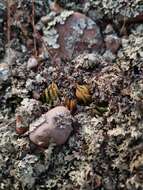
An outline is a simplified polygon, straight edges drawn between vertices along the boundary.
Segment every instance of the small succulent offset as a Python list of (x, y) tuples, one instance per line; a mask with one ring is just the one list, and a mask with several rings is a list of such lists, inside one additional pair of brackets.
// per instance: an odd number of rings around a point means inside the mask
[(82, 103), (87, 104), (90, 100), (91, 102), (91, 95), (89, 89), (87, 85), (81, 85), (77, 84), (76, 88), (76, 92), (75, 93), (78, 101)]
[(66, 97), (65, 100), (65, 105), (71, 112), (72, 113), (76, 110), (77, 106), (77, 100), (74, 98), (70, 98)]
[(49, 104), (53, 104), (55, 100), (57, 100), (59, 96), (60, 92), (59, 94), (59, 90), (55, 82), (52, 82), (44, 91), (41, 96), (42, 101), (48, 103)]

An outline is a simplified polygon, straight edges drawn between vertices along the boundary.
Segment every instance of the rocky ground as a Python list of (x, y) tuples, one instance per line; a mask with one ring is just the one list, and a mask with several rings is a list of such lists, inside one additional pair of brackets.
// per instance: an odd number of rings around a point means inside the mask
[[(6, 1), (0, 0), (0, 124), (0, 190), (41, 190), (45, 189), (56, 190), (143, 190), (143, 184), (143, 4), (142, 0), (117, 0), (79, 0), (75, 1), (59, 0), (54, 2), (43, 0), (20, 0)], [(53, 119), (54, 113), (50, 115), (48, 111), (55, 107), (61, 115), (57, 117), (55, 124)], [(65, 106), (68, 110), (62, 112), (62, 108), (56, 106)], [(58, 131), (60, 126), (62, 132)]]

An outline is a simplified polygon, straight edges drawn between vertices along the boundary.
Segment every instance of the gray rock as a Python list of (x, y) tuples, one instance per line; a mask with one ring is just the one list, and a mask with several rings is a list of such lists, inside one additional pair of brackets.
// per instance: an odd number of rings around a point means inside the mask
[(5, 82), (9, 79), (10, 73), (9, 67), (8, 64), (4, 63), (1, 63), (0, 66), (0, 84), (4, 83)]

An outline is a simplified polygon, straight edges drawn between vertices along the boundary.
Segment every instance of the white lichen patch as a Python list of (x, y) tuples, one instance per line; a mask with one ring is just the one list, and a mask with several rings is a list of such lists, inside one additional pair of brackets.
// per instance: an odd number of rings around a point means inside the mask
[(65, 10), (63, 11), (59, 14), (54, 16), (53, 18), (49, 23), (48, 21), (48, 26), (43, 28), (43, 32), (44, 34), (43, 39), (46, 44), (50, 47), (55, 48), (53, 49), (57, 49), (61, 46), (58, 43), (59, 34), (58, 33), (56, 29), (55, 28), (56, 25), (59, 24), (63, 25), (67, 19), (67, 18), (73, 14), (73, 11), (69, 11)]
[(53, 27), (57, 24), (64, 24), (68, 17), (72, 15), (73, 13), (73, 11), (63, 10), (65, 11), (62, 11), (59, 15), (55, 16), (53, 20), (52, 21), (48, 23), (48, 25), (47, 29), (51, 29), (49, 28)]
[(143, 12), (143, 4), (142, 0), (132, 0), (128, 1), (122, 0), (118, 1), (114, 0), (110, 0), (94, 1), (90, 0), (90, 1), (93, 5), (94, 6), (99, 10), (100, 8), (101, 12), (103, 11), (105, 15), (111, 16), (116, 15), (120, 15), (128, 17), (134, 17), (138, 15)]
[[(89, 18), (87, 20), (87, 29), (91, 29), (96, 26), (95, 22)], [(98, 31), (97, 32), (98, 34)]]
[(39, 175), (41, 173), (45, 170), (45, 168), (42, 164), (38, 163), (38, 157), (34, 155), (27, 154), (24, 158), (20, 161), (15, 162), (15, 169), (14, 171), (16, 179), (21, 182), (23, 188), (26, 188), (31, 189), (34, 185), (36, 181), (36, 172)]
[(71, 25), (71, 28), (76, 32), (82, 35), (83, 34), (83, 30), (87, 27), (87, 24), (85, 18), (79, 18), (75, 23), (74, 21)]
[(79, 68), (87, 70), (90, 69), (96, 69), (100, 64), (101, 66), (101, 64), (105, 66), (107, 63), (104, 58), (104, 57), (97, 53), (85, 53), (81, 54), (74, 59), (73, 62), (75, 64), (75, 68)]
[(44, 34), (43, 39), (46, 44), (47, 45), (55, 49), (59, 48), (60, 47), (58, 43), (57, 43), (59, 36), (59, 35), (56, 29), (52, 28), (48, 30), (46, 29), (48, 28), (44, 28), (43, 31)]
[(40, 102), (34, 99), (25, 98), (21, 103), (21, 106), (17, 108), (16, 113), (16, 115), (21, 117), (21, 124), (24, 128), (24, 126), (27, 127), (28, 127), (30, 123), (34, 120), (37, 114), (40, 115), (41, 111), (41, 106)]

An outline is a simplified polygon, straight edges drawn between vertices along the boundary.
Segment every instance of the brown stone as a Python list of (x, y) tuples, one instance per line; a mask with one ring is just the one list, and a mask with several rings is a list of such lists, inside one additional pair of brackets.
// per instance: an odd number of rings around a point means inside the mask
[(57, 144), (58, 145), (64, 144), (67, 140), (73, 129), (72, 124), (72, 117), (69, 110), (66, 107), (62, 106), (57, 106), (49, 111), (45, 114), (44, 114), (36, 121), (30, 125), (30, 140), (35, 144), (41, 147), (47, 147), (51, 141)]
[(75, 11), (72, 15), (67, 18), (64, 24), (62, 24), (58, 23), (54, 28), (57, 32), (58, 34), (58, 38), (57, 43), (59, 46), (59, 48), (53, 48), (49, 47), (52, 57), (56, 58), (58, 57), (69, 60), (78, 55), (86, 51), (99, 52), (103, 50), (104, 43), (103, 42), (99, 27), (93, 20), (86, 16), (80, 13), (76, 12)]
[(23, 120), (21, 116), (20, 115), (16, 115), (16, 133), (20, 135), (24, 134), (28, 129), (28, 127), (22, 125), (23, 121), (21, 120)]

